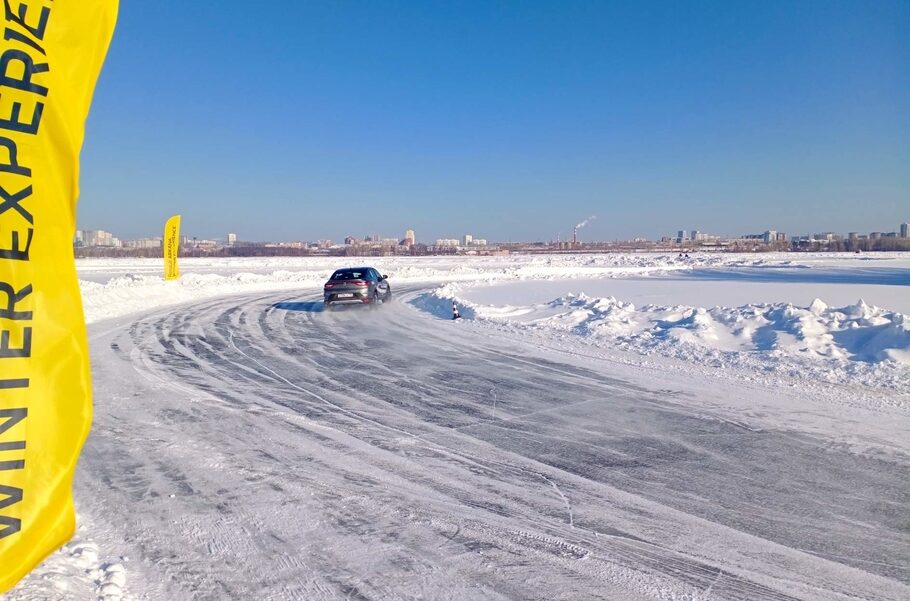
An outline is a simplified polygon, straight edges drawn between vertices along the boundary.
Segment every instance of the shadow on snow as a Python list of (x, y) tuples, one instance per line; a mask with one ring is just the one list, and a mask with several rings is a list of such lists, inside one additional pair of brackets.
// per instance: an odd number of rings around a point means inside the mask
[(301, 301), (297, 302), (279, 302), (272, 305), (273, 308), (291, 311), (309, 312), (313, 313), (324, 312), (325, 308), (322, 301)]
[(786, 267), (726, 269), (695, 269), (686, 274), (671, 279), (689, 279), (725, 281), (775, 282), (781, 283), (873, 284), (877, 285), (910, 286), (910, 270), (895, 268), (871, 268), (854, 270), (794, 269), (791, 265)]

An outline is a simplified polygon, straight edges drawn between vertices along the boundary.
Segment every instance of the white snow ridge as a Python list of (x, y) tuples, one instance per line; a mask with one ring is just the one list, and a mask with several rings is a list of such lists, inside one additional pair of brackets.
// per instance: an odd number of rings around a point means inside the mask
[[(581, 292), (569, 292), (553, 300), (532, 304), (514, 304), (519, 297), (533, 291), (526, 283), (500, 284), (488, 289), (464, 283), (450, 283), (418, 296), (414, 305), (441, 316), (453, 301), (458, 303), (464, 317), (563, 340), (568, 334), (581, 344), (674, 358), (686, 362), (690, 367), (745, 368), (762, 378), (770, 375), (789, 376), (802, 380), (894, 390), (910, 388), (910, 319), (906, 314), (866, 303), (862, 298), (853, 304), (831, 307), (817, 297), (804, 307), (789, 302), (751, 303), (733, 307), (646, 303), (640, 306), (614, 296), (593, 297)], [(640, 293), (642, 287), (657, 288), (666, 281), (653, 277), (648, 281), (629, 282), (640, 297), (655, 296)], [(881, 404), (906, 403), (905, 397), (879, 395)], [(910, 275), (898, 291), (910, 303)], [(565, 289), (578, 289), (579, 285), (567, 280), (559, 284)], [(597, 287), (617, 288), (615, 280)], [(551, 282), (537, 288), (551, 290), (556, 286)], [(811, 280), (799, 288), (812, 290)], [(697, 288), (700, 280), (694, 280), (686, 285)], [(495, 303), (472, 300), (479, 297)], [(737, 286), (735, 278), (726, 285)], [(848, 294), (850, 286), (841, 286)]]

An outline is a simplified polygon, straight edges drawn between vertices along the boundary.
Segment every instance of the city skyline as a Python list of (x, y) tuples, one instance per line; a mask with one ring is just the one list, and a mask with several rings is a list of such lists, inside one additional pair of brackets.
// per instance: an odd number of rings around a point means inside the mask
[[(892, 220), (895, 225), (884, 226), (880, 223), (874, 223), (868, 228), (853, 226), (848, 229), (840, 230), (815, 224), (801, 230), (796, 230), (760, 223), (753, 226), (745, 224), (733, 231), (716, 231), (698, 229), (688, 224), (684, 231), (677, 226), (666, 231), (650, 232), (645, 227), (608, 238), (594, 236), (598, 229), (592, 226), (596, 220), (577, 231), (578, 240), (633, 240), (637, 238), (652, 240), (659, 240), (663, 237), (677, 237), (678, 232), (682, 231), (689, 233), (696, 231), (703, 234), (724, 238), (734, 238), (745, 235), (765, 232), (769, 229), (784, 232), (790, 235), (810, 235), (821, 232), (835, 232), (845, 236), (850, 232), (868, 233), (875, 232), (901, 232), (901, 228), (910, 218), (910, 210), (906, 210), (907, 217)], [(400, 239), (404, 239), (409, 231), (418, 231), (416, 227), (400, 228), (401, 232), (382, 231), (370, 233), (358, 232), (333, 233), (317, 232), (309, 236), (274, 237), (258, 238), (241, 236), (240, 240), (248, 242), (283, 241), (287, 242), (325, 239), (342, 240), (352, 236), (361, 240), (377, 234), (381, 237), (394, 237), (390, 234), (400, 235)], [(487, 235), (477, 235), (483, 238), (499, 242), (518, 241), (536, 241), (571, 240), (573, 236), (574, 224), (569, 225), (548, 235), (532, 238), (523, 238), (507, 235), (503, 238), (497, 238)], [(198, 238), (217, 240), (226, 240), (229, 231), (236, 233), (236, 229), (227, 231), (219, 232), (210, 227), (196, 227), (184, 217), (184, 231), (192, 230)], [(125, 233), (117, 236), (123, 240), (138, 240), (149, 238), (160, 237), (160, 233), (156, 233), (147, 228), (136, 227), (118, 230)], [(445, 228), (438, 228), (415, 241), (424, 243), (438, 239), (461, 238), (464, 234)], [(78, 230), (93, 230), (114, 231), (104, 227), (84, 227), (80, 225)], [(162, 228), (166, 218), (161, 221)]]
[(248, 4), (227, 0), (213, 19), (211, 8), (200, 4), (122, 3), (116, 34), (93, 101), (83, 153), (79, 222), (139, 237), (173, 212), (207, 236), (244, 224), (247, 239), (339, 238), (360, 230), (394, 232), (404, 222), (430, 239), (459, 235), (482, 222), (488, 239), (569, 239), (573, 225), (588, 215), (600, 216), (581, 233), (590, 240), (662, 235), (686, 227), (732, 235), (749, 223), (766, 223), (786, 232), (873, 230), (900, 218), (910, 202), (910, 38), (910, 2), (710, 3), (706, 4), (541, 2), (503, 3), (270, 3), (268, 12), (279, 19), (249, 20)]
[[(248, 240), (241, 237), (234, 231), (226, 232), (224, 236), (195, 236), (183, 230), (181, 238), (203, 244), (222, 244), (228, 246), (239, 244), (278, 244), (311, 243), (322, 246), (338, 246), (368, 243), (397, 244), (408, 246), (419, 244), (427, 246), (480, 247), (514, 242), (527, 243), (544, 243), (575, 242), (578, 229), (594, 217), (590, 217), (574, 228), (572, 238), (559, 238), (520, 240), (516, 239), (490, 240), (468, 233), (456, 238), (419, 239), (413, 229), (405, 229), (403, 237), (385, 236), (380, 233), (374, 233), (357, 236), (349, 234), (342, 239), (327, 237), (283, 239)], [(766, 243), (788, 243), (798, 240), (850, 240), (888, 238), (910, 239), (910, 222), (899, 222), (896, 229), (881, 228), (865, 232), (856, 231), (838, 232), (818, 228), (810, 232), (790, 233), (773, 229), (734, 234), (721, 234), (692, 229), (684, 229), (654, 237), (633, 236), (610, 239), (578, 239), (579, 243), (599, 243), (615, 241), (630, 242), (708, 242), (722, 240), (760, 240)], [(73, 244), (89, 246), (122, 246), (136, 248), (153, 248), (155, 241), (161, 242), (162, 236), (147, 236), (135, 238), (123, 238), (108, 230), (81, 228), (76, 231)], [(92, 241), (88, 242), (85, 237), (90, 237)]]

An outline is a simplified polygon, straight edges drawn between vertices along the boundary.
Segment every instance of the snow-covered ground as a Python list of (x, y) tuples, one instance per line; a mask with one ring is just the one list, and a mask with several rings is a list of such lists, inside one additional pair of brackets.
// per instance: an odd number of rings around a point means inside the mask
[(860, 271), (844, 266), (821, 268), (764, 265), (760, 267), (696, 269), (669, 277), (659, 273), (647, 278), (573, 281), (500, 283), (486, 288), (452, 282), (420, 297), (417, 305), (440, 314), (450, 312), (453, 301), (459, 305), (462, 315), (504, 330), (528, 330), (572, 344), (633, 351), (643, 356), (658, 355), (680, 359), (679, 369), (701, 371), (707, 366), (716, 375), (760, 379), (768, 384), (809, 385), (832, 383), (866, 388), (860, 398), (873, 404), (900, 405), (910, 402), (904, 391), (910, 390), (910, 269), (895, 266)]
[[(905, 528), (910, 486), (910, 260), (908, 254), (829, 255), (566, 255), (553, 256), (182, 260), (182, 280), (162, 282), (160, 260), (87, 260), (78, 262), (93, 359), (96, 419), (75, 480), (78, 535), (7, 596), (11, 599), (483, 599), (910, 599), (910, 536)], [(333, 268), (369, 263), (389, 275), (396, 301), (378, 311), (322, 312), (320, 287)], [(465, 319), (450, 320), (453, 301)]]
[(768, 383), (816, 386), (833, 383), (863, 387), (862, 398), (888, 405), (908, 403), (907, 396), (896, 392), (910, 390), (910, 257), (905, 253), (865, 254), (694, 254), (690, 257), (640, 253), (592, 255), (522, 255), (501, 257), (183, 259), (183, 279), (166, 283), (160, 278), (161, 260), (83, 260), (79, 268), (88, 323), (145, 309), (246, 292), (318, 289), (337, 266), (365, 262), (378, 265), (397, 284), (438, 284), (438, 288), (414, 300), (417, 307), (449, 314), (453, 300), (462, 307), (462, 315), (501, 330), (532, 330), (566, 343), (677, 358), (677, 369), (713, 367), (717, 374), (737, 367)]

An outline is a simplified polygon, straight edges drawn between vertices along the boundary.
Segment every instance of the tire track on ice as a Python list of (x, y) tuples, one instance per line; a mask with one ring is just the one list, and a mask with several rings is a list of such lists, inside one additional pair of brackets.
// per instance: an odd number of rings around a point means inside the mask
[[(601, 481), (559, 454), (570, 446), (555, 446), (554, 428), (570, 439), (574, 422), (564, 417), (593, 406), (622, 408), (631, 402), (682, 415), (682, 408), (669, 409), (649, 394), (584, 369), (518, 356), (496, 344), (481, 343), (460, 331), (461, 340), (447, 340), (438, 324), (427, 325), (411, 308), (390, 306), (370, 315), (348, 312), (330, 315), (275, 310), (274, 295), (215, 301), (142, 321), (155, 336), (139, 341), (143, 369), (196, 391), (207, 391), (233, 411), (248, 412), (250, 420), (269, 419), (302, 424), (300, 444), (324, 444), (330, 453), (303, 467), (324, 481), (319, 494), (329, 495), (332, 481), (340, 484), (363, 515), (382, 516), (384, 525), (426, 524), (427, 534), (408, 530), (416, 549), (445, 548), (448, 553), (437, 565), (454, 563), (516, 597), (520, 581), (486, 574), (478, 552), (487, 549), (525, 571), (532, 569), (581, 593), (577, 583), (619, 583), (638, 594), (663, 588), (731, 599), (769, 599), (822, 598), (799, 583), (783, 582), (770, 587), (751, 579), (768, 580), (767, 575), (740, 569), (742, 576), (717, 566), (718, 558), (699, 558), (604, 526), (604, 522), (626, 525), (620, 516), (629, 515), (633, 532), (652, 518), (619, 508), (613, 481)], [(379, 597), (375, 572), (341, 572), (308, 583), (303, 574), (271, 591), (289, 595), (304, 589), (326, 599), (339, 592)], [(336, 339), (349, 326), (370, 328), (369, 342), (392, 336), (412, 340), (414, 350), (357, 343), (346, 349)], [(341, 510), (326, 503), (327, 516), (338, 516), (334, 530), (375, 542), (390, 534), (345, 516)], [(333, 381), (359, 372), (374, 373), (379, 381), (373, 391), (345, 390)], [(253, 471), (296, 457), (288, 440), (285, 448), (268, 447), (274, 458), (247, 458)], [(528, 442), (520, 439), (522, 431), (474, 432), (473, 426), (527, 419)], [(672, 521), (685, 518), (638, 498), (637, 504)], [(656, 446), (649, 453), (661, 460), (679, 461), (672, 448)], [(471, 350), (462, 366), (446, 367), (445, 355)], [(593, 451), (601, 442), (594, 427), (579, 440)], [(831, 598), (844, 598), (842, 585), (832, 583)], [(535, 395), (555, 386), (561, 392), (537, 399)], [(446, 390), (458, 388), (462, 398), (444, 398)], [(794, 597), (774, 589), (779, 587), (800, 592)], [(490, 389), (495, 392), (492, 421), (490, 417)], [(243, 440), (257, 444), (253, 428)], [(372, 486), (359, 478), (368, 474), (376, 481)], [(324, 440), (316, 436), (316, 426), (325, 432)], [(300, 481), (317, 488), (303, 473)], [(595, 404), (584, 395), (606, 399)], [(442, 530), (435, 523), (457, 524)], [(348, 455), (346, 463), (331, 453)], [(310, 569), (326, 569), (323, 561)], [(529, 440), (538, 433), (541, 443)]]

